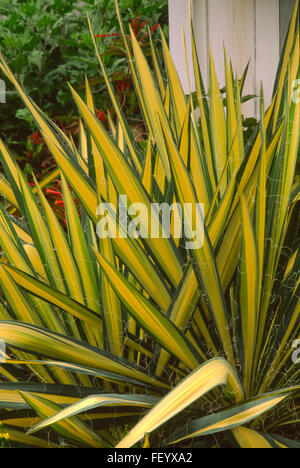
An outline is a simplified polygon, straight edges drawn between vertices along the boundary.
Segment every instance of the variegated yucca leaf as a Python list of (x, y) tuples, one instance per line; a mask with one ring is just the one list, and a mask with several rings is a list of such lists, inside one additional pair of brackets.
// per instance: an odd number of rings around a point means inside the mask
[[(0, 192), (6, 203), (0, 206), (0, 338), (6, 345), (4, 363), (0, 354), (0, 389), (1, 431), (9, 432), (12, 443), (39, 447), (58, 446), (61, 441), (80, 447), (145, 447), (190, 443), (201, 436), (208, 446), (238, 446), (244, 448), (282, 448), (298, 446), (291, 438), (299, 421), (299, 367), (294, 358), (294, 344), (300, 340), (300, 320), (299, 177), (295, 174), (299, 149), (300, 103), (293, 98), (294, 83), (299, 77), (299, 4), (297, 0), (278, 70), (271, 105), (265, 110), (263, 89), (260, 96), (260, 118), (248, 142), (243, 131), (243, 90), (247, 68), (240, 80), (235, 76), (228, 51), (224, 51), (225, 99), (221, 92), (212, 54), (209, 61), (209, 84), (203, 82), (192, 25), (191, 33), (196, 92), (193, 96), (185, 96), (164, 36), (161, 31), (161, 50), (150, 40), (151, 57), (145, 57), (140, 43), (133, 33), (127, 35), (116, 0), (117, 14), (134, 85), (143, 115), (146, 139), (141, 143), (136, 142), (108, 76), (94, 36), (92, 22), (88, 19), (99, 65), (111, 99), (115, 118), (108, 114), (108, 129), (98, 120), (91, 86), (87, 78), (85, 97), (70, 88), (78, 109), (80, 134), (77, 143), (68, 138), (27, 95), (1, 54), (0, 68), (7, 79), (13, 84), (36, 123), (58, 167), (43, 180), (30, 185), (5, 142), (0, 140), (0, 158), (4, 173), (0, 180)], [(158, 211), (153, 214), (162, 236), (135, 236), (117, 212), (118, 196), (126, 196), (128, 204), (139, 203), (150, 213), (152, 204), (178, 204), (170, 217), (170, 237)], [(186, 220), (183, 238), (177, 235), (176, 214), (187, 204), (204, 207), (198, 211), (201, 221), (200, 244), (195, 249), (185, 249), (186, 242), (191, 241), (194, 225), (191, 214)], [(61, 180), (66, 226), (61, 225), (45, 196), (44, 189), (57, 178)], [(97, 206), (106, 202), (109, 233), (116, 236), (103, 236), (103, 215)], [(139, 219), (140, 233), (150, 228), (150, 219), (142, 213)]]

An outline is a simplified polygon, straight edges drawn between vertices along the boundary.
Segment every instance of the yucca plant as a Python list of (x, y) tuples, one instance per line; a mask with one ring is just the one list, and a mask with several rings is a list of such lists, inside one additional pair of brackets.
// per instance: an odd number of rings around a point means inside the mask
[[(147, 146), (135, 142), (98, 54), (99, 61), (117, 117), (117, 122), (110, 121), (110, 133), (98, 121), (88, 81), (85, 101), (70, 88), (81, 116), (81, 131), (79, 148), (56, 127), (25, 93), (2, 56), (0, 66), (7, 78), (13, 83), (36, 122), (59, 168), (42, 183), (30, 186), (8, 149), (0, 141), (1, 161), (7, 176), (0, 181), (1, 193), (14, 206), (12, 211), (1, 209), (0, 240), (2, 259), (0, 266), (1, 305), (0, 310), (0, 339), (6, 344), (5, 361), (0, 367), (0, 407), (1, 431), (10, 434), (11, 442), (43, 447), (67, 443), (71, 446), (98, 447), (168, 446), (249, 447), (299, 447), (299, 367), (293, 356), (293, 345), (300, 336), (299, 265), (299, 180), (295, 175), (299, 141), (299, 99), (295, 99), (294, 84), (299, 72), (299, 31), (297, 27), (298, 1), (295, 7), (275, 85), (273, 101), (266, 112), (261, 92), (261, 119), (248, 144), (244, 145), (241, 106), (242, 81), (237, 80), (225, 53), (226, 89), (226, 112), (223, 104), (212, 57), (210, 61), (210, 84), (208, 94), (204, 88), (192, 33), (192, 46), (201, 125), (196, 124), (194, 103), (184, 94), (166, 43), (162, 35), (165, 75), (152, 43), (152, 71), (133, 33), (129, 44), (115, 2), (133, 79), (149, 136)], [(171, 236), (141, 236), (150, 226), (142, 206), (150, 213), (152, 204), (176, 203), (171, 224)], [(185, 249), (193, 233), (192, 215), (185, 219), (185, 238), (176, 235), (176, 207), (195, 206), (204, 204), (204, 220), (201, 213), (201, 247)], [(61, 181), (68, 230), (62, 227), (43, 194), (43, 187), (58, 177)], [(116, 209), (119, 196), (126, 196), (129, 204), (139, 203), (141, 214), (127, 222)], [(73, 196), (78, 198), (80, 210), (74, 205)], [(164, 222), (155, 211), (157, 225)]]

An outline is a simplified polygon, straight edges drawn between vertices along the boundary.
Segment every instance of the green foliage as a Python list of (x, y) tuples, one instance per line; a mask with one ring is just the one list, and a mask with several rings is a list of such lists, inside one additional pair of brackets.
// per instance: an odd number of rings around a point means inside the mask
[[(102, 34), (119, 32), (119, 25), (116, 18), (113, 2), (109, 0), (15, 0), (0, 0), (0, 47), (27, 92), (47, 114), (54, 118), (63, 114), (62, 122), (67, 123), (72, 119), (74, 109), (66, 81), (78, 88), (84, 81), (85, 73), (91, 79), (99, 76), (98, 65), (95, 57), (91, 38), (88, 29), (86, 18), (87, 13), (95, 20), (95, 34)], [(23, 108), (13, 88), (8, 85), (7, 104), (1, 104), (0, 123), (1, 135), (16, 152), (26, 158), (25, 146), (28, 135), (36, 129), (35, 125), (27, 110)], [(167, 24), (167, 0), (148, 1), (123, 0), (119, 3), (123, 12), (125, 25), (140, 13), (143, 21), (149, 20), (150, 26), (158, 22)], [(124, 56), (106, 53), (104, 59), (109, 74), (114, 75), (117, 71), (121, 77), (127, 71), (127, 64)], [(99, 108), (107, 107), (107, 95), (103, 83), (97, 85), (95, 97)], [(104, 53), (113, 40), (109, 39), (100, 39), (99, 44), (100, 52)]]

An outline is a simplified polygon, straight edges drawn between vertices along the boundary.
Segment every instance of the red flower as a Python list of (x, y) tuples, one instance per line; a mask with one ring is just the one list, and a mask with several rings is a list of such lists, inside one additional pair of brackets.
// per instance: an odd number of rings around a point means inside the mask
[(50, 189), (46, 189), (46, 193), (49, 194), (59, 197), (62, 197), (62, 193), (61, 192)]
[(148, 20), (147, 20), (142, 23), (138, 33), (136, 35), (137, 39), (141, 33), (144, 29), (148, 22)]
[[(139, 26), (140, 16), (140, 12), (137, 17), (133, 19), (132, 17), (131, 20), (131, 26), (133, 33), (137, 39), (141, 42), (147, 37), (149, 36), (149, 33), (145, 34), (142, 38), (138, 39), (145, 27), (148, 23), (148, 20), (145, 21), (141, 23), (140, 28)], [(116, 37), (120, 38), (122, 34), (116, 33), (108, 33), (106, 34), (99, 34), (94, 36), (97, 38), (105, 38)], [(156, 29), (160, 26), (159, 24), (155, 24), (152, 28), (150, 32), (151, 33), (155, 32)], [(130, 39), (130, 36), (126, 36), (129, 37)]]
[[(157, 29), (160, 27), (160, 24), (155, 24), (150, 31), (150, 34), (154, 33), (156, 30)], [(149, 32), (143, 36), (140, 40), (141, 43), (145, 38), (149, 36)]]
[(97, 111), (97, 116), (100, 121), (103, 122), (106, 120), (106, 116), (104, 111), (101, 111), (97, 110), (96, 113)]
[(131, 23), (134, 35), (137, 37), (137, 30), (140, 16), (140, 12), (137, 17), (136, 17), (134, 21), (132, 19), (132, 23)]
[(43, 143), (43, 141), (39, 132), (38, 132), (34, 133), (34, 134), (30, 136), (31, 142), (36, 145)]
[(123, 95), (127, 89), (128, 90), (130, 86), (128, 82), (124, 79), (120, 81), (119, 81), (116, 86), (116, 90), (121, 92)]
[(100, 38), (115, 37), (120, 37), (122, 36), (118, 33), (106, 33), (108, 34), (103, 34), (95, 35), (95, 38)]

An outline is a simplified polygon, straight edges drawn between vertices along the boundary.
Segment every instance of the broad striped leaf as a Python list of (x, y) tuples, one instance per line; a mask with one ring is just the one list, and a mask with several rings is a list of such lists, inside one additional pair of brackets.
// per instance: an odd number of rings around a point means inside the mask
[(195, 420), (189, 423), (176, 431), (171, 437), (172, 444), (178, 443), (188, 439), (213, 434), (238, 427), (250, 422), (272, 409), (283, 401), (286, 397), (286, 395), (278, 395), (274, 396), (270, 396), (262, 397), (250, 402), (243, 403), (219, 413), (215, 413), (211, 415)]
[(28, 433), (32, 434), (48, 426), (86, 411), (103, 407), (112, 407), (116, 409), (123, 406), (124, 407), (151, 408), (157, 403), (158, 399), (144, 395), (138, 395), (134, 396), (111, 394), (103, 394), (101, 395), (95, 395), (89, 396), (74, 404), (69, 406), (41, 423), (30, 429)]
[(240, 447), (246, 449), (252, 448), (259, 449), (269, 449), (273, 448), (269, 441), (267, 440), (265, 436), (261, 434), (254, 430), (242, 426), (236, 428), (232, 430), (234, 436)]
[(145, 433), (149, 434), (170, 419), (214, 388), (221, 385), (226, 386), (233, 400), (240, 401), (243, 399), (243, 391), (240, 383), (234, 371), (228, 363), (223, 358), (217, 358), (210, 361), (204, 364), (190, 375), (187, 379), (184, 380), (152, 409), (130, 432), (117, 446), (117, 448), (129, 448), (143, 438)]
[(99, 327), (101, 320), (101, 316), (85, 307), (81, 304), (68, 296), (52, 288), (31, 276), (11, 266), (5, 265), (3, 267), (10, 275), (18, 285), (35, 295), (77, 317), (88, 322), (96, 327)]
[(104, 273), (107, 277), (115, 291), (132, 316), (138, 321), (144, 330), (149, 332), (163, 347), (174, 355), (184, 363), (192, 370), (200, 364), (197, 355), (181, 333), (172, 322), (157, 309), (127, 280), (103, 257), (99, 253), (95, 251), (98, 260)]
[[(204, 221), (203, 214), (199, 212), (199, 207), (194, 188), (188, 173), (180, 156), (171, 135), (167, 129), (163, 127), (164, 133), (169, 154), (174, 182), (178, 199), (183, 209), (186, 204), (190, 204), (192, 207), (196, 207), (196, 216), (200, 218), (200, 232), (202, 239), (197, 242), (197, 246), (192, 248), (190, 251), (193, 258), (195, 273), (198, 279), (200, 288), (203, 288), (207, 294), (211, 314), (214, 319), (225, 350), (229, 360), (232, 364), (234, 361), (228, 324), (226, 307), (214, 256)], [(188, 229), (187, 239), (194, 239), (192, 212), (187, 219), (185, 219), (185, 224)], [(203, 245), (200, 244), (203, 238)]]
[(23, 432), (17, 430), (12, 428), (8, 425), (4, 425), (0, 427), (0, 434), (4, 434), (8, 432), (10, 441), (22, 444), (31, 446), (34, 448), (47, 448), (54, 447), (54, 445), (53, 444), (49, 444), (49, 440), (44, 440), (37, 437), (31, 436), (29, 436)]
[(164, 382), (150, 376), (140, 368), (138, 368), (127, 361), (119, 359), (112, 355), (89, 345), (79, 342), (76, 340), (38, 327), (23, 323), (4, 321), (0, 321), (0, 335), (2, 340), (6, 343), (8, 347), (25, 350), (27, 352), (47, 357), (52, 359), (56, 359), (119, 374), (123, 376), (127, 376), (134, 379), (140, 380), (145, 383), (163, 388), (169, 388)]
[[(54, 427), (57, 432), (66, 437), (82, 445), (86, 445), (95, 448), (107, 448), (111, 445), (106, 441), (102, 439), (85, 424), (76, 417), (73, 417), (69, 419), (55, 423)], [(22, 397), (36, 412), (42, 419), (48, 418), (61, 409), (58, 405), (42, 397), (24, 392), (20, 392)]]

